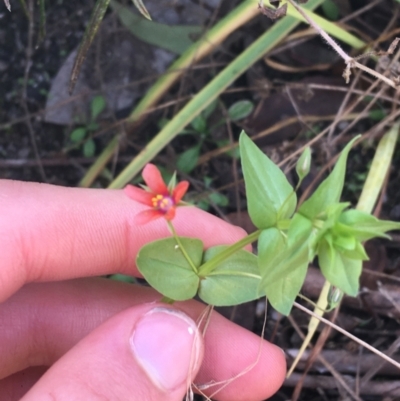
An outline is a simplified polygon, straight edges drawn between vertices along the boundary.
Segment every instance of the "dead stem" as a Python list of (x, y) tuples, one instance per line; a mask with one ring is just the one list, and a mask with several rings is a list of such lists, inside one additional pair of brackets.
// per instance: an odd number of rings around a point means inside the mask
[[(357, 59), (351, 57), (341, 48), (339, 44), (332, 39), (316, 22), (312, 20), (302, 8), (297, 5), (295, 1), (291, 0), (287, 0), (299, 13), (318, 33), (322, 37), (344, 61), (346, 63), (346, 67), (344, 71), (343, 76), (345, 79), (346, 83), (349, 83), (352, 68), (358, 68), (363, 71), (375, 77), (376, 79), (381, 80), (388, 84), (390, 86), (396, 89), (398, 88), (398, 83), (391, 79), (386, 77), (374, 70), (358, 62)], [(388, 54), (392, 54), (400, 38), (396, 38), (392, 43), (386, 53)]]

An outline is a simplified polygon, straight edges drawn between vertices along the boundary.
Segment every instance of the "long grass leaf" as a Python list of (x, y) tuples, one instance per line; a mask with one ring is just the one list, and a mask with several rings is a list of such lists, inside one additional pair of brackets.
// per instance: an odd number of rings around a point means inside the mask
[(140, 0), (132, 0), (134, 4), (139, 11), (146, 19), (151, 20), (151, 17), (143, 2)]
[(91, 15), (89, 23), (87, 27), (83, 38), (79, 47), (78, 53), (75, 60), (71, 75), (70, 81), (69, 92), (72, 93), (76, 83), (80, 70), (85, 59), (89, 48), (96, 34), (103, 19), (105, 13), (108, 7), (110, 0), (97, 0)]

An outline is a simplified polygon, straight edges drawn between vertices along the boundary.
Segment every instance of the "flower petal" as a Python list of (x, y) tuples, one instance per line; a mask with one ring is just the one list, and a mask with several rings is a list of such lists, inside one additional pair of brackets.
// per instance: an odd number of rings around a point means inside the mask
[(153, 196), (155, 195), (132, 185), (127, 185), (124, 189), (124, 193), (130, 198), (136, 201), (151, 207), (153, 206), (152, 201)]
[(175, 204), (178, 204), (183, 197), (187, 191), (189, 186), (189, 182), (187, 181), (181, 181), (183, 182), (179, 182), (175, 188), (174, 188), (172, 197), (174, 200)]
[(176, 211), (176, 207), (172, 207), (163, 215), (166, 220), (172, 220), (175, 216)]
[(149, 163), (143, 168), (142, 176), (146, 184), (151, 190), (155, 194), (168, 195), (168, 189), (163, 179), (159, 170), (154, 164)]
[(164, 214), (163, 213), (159, 211), (154, 209), (149, 209), (151, 210), (146, 210), (139, 213), (134, 216), (133, 221), (135, 224), (140, 225), (146, 224), (154, 220), (164, 216)]

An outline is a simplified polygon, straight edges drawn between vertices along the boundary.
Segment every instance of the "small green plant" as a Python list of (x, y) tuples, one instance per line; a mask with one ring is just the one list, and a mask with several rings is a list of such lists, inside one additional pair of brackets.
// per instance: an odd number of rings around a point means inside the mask
[(71, 132), (69, 137), (70, 141), (74, 144), (71, 148), (81, 148), (82, 152), (85, 157), (91, 157), (95, 156), (96, 146), (91, 134), (95, 132), (99, 127), (98, 123), (96, 121), (101, 112), (105, 109), (106, 104), (105, 100), (103, 96), (95, 96), (91, 103), (91, 110), (90, 119), (87, 125), (76, 128)]
[(203, 178), (205, 191), (205, 196), (200, 199), (200, 201), (196, 202), (196, 206), (206, 211), (210, 210), (210, 205), (213, 204), (221, 207), (225, 207), (229, 205), (229, 200), (227, 196), (217, 191), (213, 190), (211, 186), (213, 179), (207, 176)]
[[(309, 263), (317, 256), (323, 274), (331, 286), (335, 287), (335, 297), (331, 303), (337, 302), (336, 288), (349, 296), (356, 296), (359, 288), (359, 280), (363, 261), (368, 259), (362, 243), (374, 237), (386, 237), (385, 232), (400, 228), (400, 223), (379, 220), (368, 213), (349, 208), (349, 203), (340, 201), (344, 180), (347, 156), (356, 138), (345, 147), (331, 173), (302, 205), (297, 205), (297, 194), (281, 170), (242, 132), (240, 139), (241, 160), (244, 176), (249, 215), (257, 230), (232, 246), (217, 246), (204, 251), (203, 243), (197, 239), (181, 237), (175, 232), (172, 221), (176, 208), (182, 204), (182, 188), (187, 189), (188, 183), (175, 185), (175, 175), (167, 188), (155, 166), (149, 165), (144, 170), (143, 176), (147, 185), (144, 190), (129, 186), (125, 189), (130, 197), (150, 206), (150, 211), (142, 212), (137, 223), (146, 223), (154, 218), (165, 217), (174, 236), (145, 245), (138, 254), (136, 264), (147, 281), (158, 291), (170, 300), (185, 300), (197, 295), (207, 303), (219, 306), (235, 305), (266, 295), (273, 307), (284, 315), (289, 313), (304, 281)], [(300, 183), (309, 172), (311, 157), (310, 149), (306, 149), (298, 161), (296, 169)], [(258, 240), (258, 257), (241, 248)]]
[[(212, 141), (219, 147), (226, 145), (226, 141), (213, 141), (210, 137), (211, 131), (225, 124), (226, 124), (226, 119), (222, 118), (212, 126), (209, 121), (210, 117), (216, 109), (218, 104), (217, 100), (212, 103), (190, 123), (189, 127), (183, 130), (180, 134), (184, 135), (190, 134), (195, 135), (197, 139), (197, 143), (186, 150), (179, 155), (176, 162), (177, 170), (181, 172), (188, 173), (192, 172), (196, 166), (198, 161), (203, 143), (207, 140)], [(252, 102), (248, 100), (242, 100), (231, 105), (227, 111), (229, 120), (233, 122), (237, 122), (249, 116), (253, 112), (254, 106)], [(231, 152), (232, 157), (236, 156), (234, 152)]]

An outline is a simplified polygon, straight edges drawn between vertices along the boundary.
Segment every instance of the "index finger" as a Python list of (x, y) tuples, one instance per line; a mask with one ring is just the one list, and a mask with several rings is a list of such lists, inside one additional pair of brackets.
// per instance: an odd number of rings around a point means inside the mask
[[(146, 207), (131, 200), (119, 190), (68, 188), (42, 184), (0, 180), (0, 252), (2, 263), (0, 271), (0, 303), (26, 283), (36, 281), (49, 281), (117, 273), (139, 275), (134, 263), (137, 252), (145, 243), (171, 235), (163, 219), (142, 226), (132, 225), (133, 216)], [(214, 245), (234, 243), (245, 235), (244, 231), (194, 207), (181, 207), (177, 212), (174, 225), (179, 235), (202, 239), (206, 248)]]

